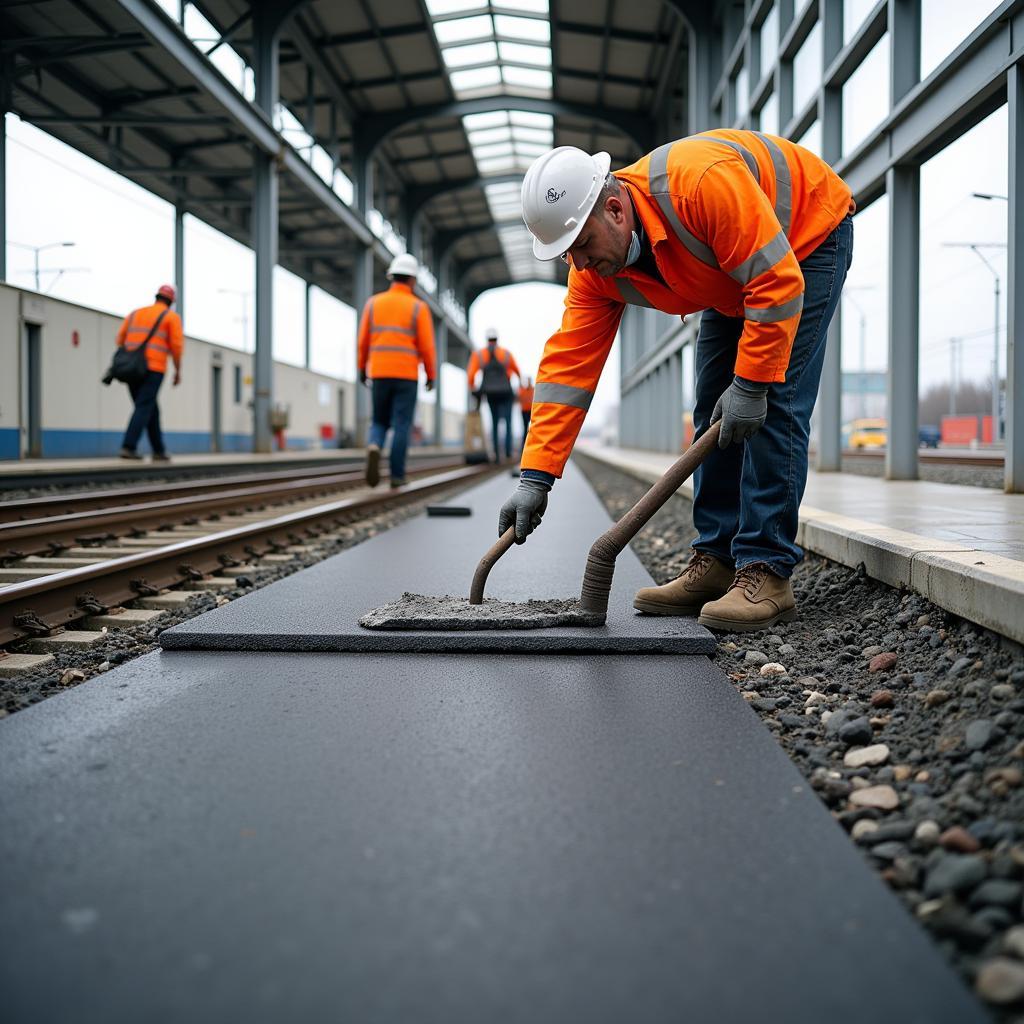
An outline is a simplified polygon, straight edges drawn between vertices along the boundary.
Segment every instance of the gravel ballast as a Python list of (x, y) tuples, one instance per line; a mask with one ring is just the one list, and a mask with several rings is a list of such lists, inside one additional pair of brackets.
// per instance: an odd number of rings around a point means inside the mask
[[(1024, 653), (1016, 644), (933, 606), (918, 595), (897, 591), (854, 570), (809, 555), (793, 575), (799, 619), (756, 634), (718, 634), (718, 663), (789, 754), (842, 827), (1000, 1021), (1024, 1022)], [(659, 584), (677, 577), (689, 559), (693, 533), (690, 502), (675, 497), (633, 541), (633, 550)], [(585, 456), (577, 460), (614, 519), (628, 510), (649, 486)]]

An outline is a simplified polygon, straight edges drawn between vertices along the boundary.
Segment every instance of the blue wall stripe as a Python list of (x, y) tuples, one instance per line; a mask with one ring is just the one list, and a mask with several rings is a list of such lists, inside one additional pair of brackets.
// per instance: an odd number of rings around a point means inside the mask
[[(123, 435), (121, 431), (43, 429), (42, 434), (43, 456), (47, 458), (91, 457), (115, 456), (119, 451)], [(168, 452), (172, 454), (211, 453), (211, 434), (207, 432), (164, 431)], [(0, 428), (0, 459), (17, 459), (19, 455), (19, 431), (15, 428)], [(225, 433), (222, 438), (222, 452), (252, 452), (252, 435), (248, 433)], [(287, 437), (287, 449), (292, 450), (307, 450), (315, 447), (314, 439), (307, 437)], [(144, 438), (138, 451), (148, 453), (148, 443)]]

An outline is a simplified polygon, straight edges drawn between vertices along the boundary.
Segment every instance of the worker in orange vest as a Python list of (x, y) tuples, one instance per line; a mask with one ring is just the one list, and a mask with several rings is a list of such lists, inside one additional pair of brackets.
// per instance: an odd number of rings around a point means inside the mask
[[(492, 438), (496, 463), (501, 459), (499, 443), (499, 423), (504, 426), (506, 459), (512, 456), (512, 411), (514, 396), (511, 380), (513, 373), (521, 380), (520, 371), (512, 354), (497, 344), (498, 338), (497, 329), (492, 327), (486, 331), (487, 346), (483, 351), (474, 350), (467, 365), (467, 383), (472, 394), (482, 394), (487, 400), (492, 422)], [(482, 370), (479, 388), (475, 385), (476, 374)]]
[(563, 258), (570, 266), (563, 324), (547, 343), (538, 372), (532, 421), (518, 490), (500, 511), (499, 530), (514, 524), (519, 543), (539, 524), (555, 479), (562, 473), (591, 401), (627, 303), (681, 316), (703, 310), (696, 346), (696, 427), (698, 436), (721, 419), (719, 446), (695, 473), (693, 515), (697, 535), (688, 567), (676, 581), (638, 591), (633, 605), (644, 613), (697, 616), (704, 625), (722, 630), (753, 631), (796, 617), (790, 576), (803, 553), (796, 543), (798, 511), (806, 481), (809, 425), (823, 363), (827, 334), (852, 257), (853, 205), (850, 188), (818, 156), (785, 139), (752, 131), (718, 129), (663, 145), (626, 168), (609, 175), (610, 156), (562, 146), (536, 159), (525, 177), (522, 190), (523, 211), (538, 259)]
[(433, 391), (435, 379), (435, 348), (432, 315), (426, 303), (415, 296), (413, 289), (419, 270), (417, 259), (407, 252), (394, 258), (389, 267), (387, 276), (393, 282), (388, 290), (374, 295), (365, 304), (360, 321), (358, 337), (358, 369), (361, 383), (372, 382), (372, 419), (366, 458), (366, 482), (374, 488), (380, 480), (380, 456), (388, 430), (393, 431), (390, 455), (390, 487), (396, 488), (406, 483), (406, 454), (415, 411), (420, 362), (426, 372), (426, 391)]
[(179, 386), (183, 349), (183, 330), (180, 316), (170, 308), (177, 298), (173, 285), (163, 284), (157, 291), (153, 304), (135, 310), (126, 317), (117, 333), (116, 344), (132, 351), (144, 344), (148, 372), (141, 382), (129, 384), (134, 409), (123, 439), (119, 455), (124, 459), (141, 460), (136, 448), (143, 431), (147, 432), (154, 462), (169, 462), (170, 458), (166, 451), (161, 429), (157, 396), (166, 372), (168, 355), (173, 359), (175, 368), (173, 386)]
[(521, 379), (518, 396), (523, 425), (523, 446), (525, 446), (531, 420), (532, 407), (534, 399), (534, 389), (531, 378), (527, 377)]

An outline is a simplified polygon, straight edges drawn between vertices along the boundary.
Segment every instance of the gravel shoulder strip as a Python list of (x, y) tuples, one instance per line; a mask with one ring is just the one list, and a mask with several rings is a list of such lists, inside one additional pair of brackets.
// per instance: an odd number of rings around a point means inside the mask
[[(1024, 651), (1018, 645), (939, 609), (917, 595), (897, 591), (857, 571), (809, 555), (793, 575), (799, 619), (756, 634), (719, 634), (717, 662), (768, 727), (869, 862), (931, 936), (1000, 1022), (1024, 1023)], [(693, 532), (690, 502), (675, 497), (634, 540), (632, 548), (658, 584), (677, 577), (688, 560)], [(617, 519), (646, 491), (645, 484), (589, 458), (576, 458), (611, 515)]]
[[(157, 637), (166, 629), (241, 597), (354, 546), (412, 517), (423, 513), (427, 505), (438, 504), (479, 483), (478, 479), (435, 491), (416, 502), (386, 510), (365, 520), (332, 530), (328, 536), (303, 542), (310, 550), (296, 555), (292, 561), (257, 565), (255, 572), (237, 578), (235, 587), (215, 592), (197, 591), (187, 605), (163, 613), (142, 626), (107, 631), (103, 639), (87, 650), (65, 651), (54, 654), (54, 661), (39, 670), (0, 680), (0, 719), (104, 672), (112, 667), (159, 648)], [(10, 650), (27, 649), (27, 644), (14, 644)]]
[[(1000, 490), (1004, 487), (1004, 471), (1002, 466), (980, 466), (945, 464), (931, 464), (923, 460), (919, 464), (919, 478), (924, 481), (960, 485), (977, 486)], [(871, 460), (843, 457), (841, 467), (843, 472), (858, 475), (880, 477), (884, 475), (884, 459)]]

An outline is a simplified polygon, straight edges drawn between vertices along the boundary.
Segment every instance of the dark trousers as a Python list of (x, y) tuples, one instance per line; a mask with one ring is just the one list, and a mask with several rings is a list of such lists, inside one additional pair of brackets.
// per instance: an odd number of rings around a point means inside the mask
[(499, 421), (504, 425), (505, 443), (505, 457), (512, 457), (512, 417), (513, 397), (511, 393), (505, 394), (499, 393), (495, 394), (485, 393), (490, 411), (492, 423), (492, 438), (495, 457), (500, 459), (501, 450), (499, 446)]
[(368, 442), (383, 447), (388, 430), (393, 429), (389, 467), (392, 480), (405, 477), (407, 448), (415, 410), (418, 381), (393, 378), (379, 378), (372, 381), (372, 420)]
[(134, 409), (121, 446), (134, 452), (143, 432), (146, 431), (153, 454), (160, 455), (165, 453), (164, 441), (162, 436), (157, 398), (165, 373), (149, 370), (140, 383), (128, 385), (134, 405)]
[[(853, 223), (849, 216), (800, 264), (805, 284), (804, 304), (784, 382), (769, 385), (767, 420), (750, 440), (723, 450), (715, 448), (694, 474), (693, 520), (698, 536), (693, 546), (739, 568), (763, 562), (777, 575), (787, 579), (803, 556), (796, 542), (798, 512), (807, 479), (809, 428), (824, 359), (827, 334), (852, 259)], [(697, 436), (707, 430), (716, 401), (732, 382), (739, 338), (745, 322), (707, 309), (702, 316), (696, 347), (696, 404), (693, 418)]]

